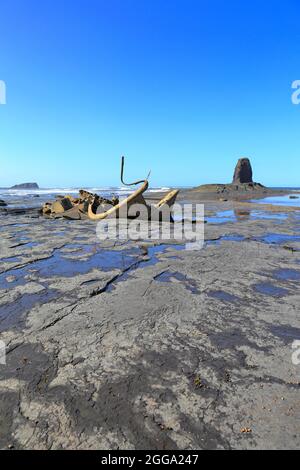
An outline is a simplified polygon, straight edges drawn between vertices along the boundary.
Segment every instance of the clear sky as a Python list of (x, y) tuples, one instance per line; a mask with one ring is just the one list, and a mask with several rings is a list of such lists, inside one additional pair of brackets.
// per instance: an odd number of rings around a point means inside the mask
[(0, 0), (0, 80), (4, 80), (7, 88), (7, 105), (0, 105), (0, 186), (36, 180), (41, 187), (119, 185), (120, 155), (127, 156), (126, 179), (142, 178), (152, 169), (151, 185), (195, 185), (211, 182), (227, 182), (231, 180), (237, 158), (248, 155), (252, 160), (255, 180), (268, 185), (300, 185), (300, 106), (291, 104), (292, 82), (300, 78), (300, 0), (65, 0)]

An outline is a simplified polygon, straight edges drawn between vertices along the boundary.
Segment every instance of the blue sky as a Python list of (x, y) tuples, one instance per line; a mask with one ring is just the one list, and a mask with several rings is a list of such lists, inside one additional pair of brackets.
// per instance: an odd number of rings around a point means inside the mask
[(291, 103), (292, 82), (300, 78), (300, 34), (299, 21), (300, 5), (298, 0), (247, 1), (235, 0), (109, 0), (12, 0), (0, 2), (0, 79), (5, 81), (7, 88), (7, 105), (0, 105), (0, 187), (26, 181), (37, 181), (42, 187), (119, 185), (120, 155), (127, 156), (126, 179), (141, 178), (152, 170), (151, 184), (157, 186), (197, 185), (202, 183), (230, 181), (237, 158), (248, 155), (252, 160), (255, 180), (268, 185), (300, 185), (299, 175), (300, 159), (300, 107)]

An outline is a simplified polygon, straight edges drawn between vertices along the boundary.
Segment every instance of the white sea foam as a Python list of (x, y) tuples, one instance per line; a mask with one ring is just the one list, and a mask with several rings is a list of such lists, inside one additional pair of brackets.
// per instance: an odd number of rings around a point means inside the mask
[[(85, 189), (88, 191), (109, 197), (113, 195), (124, 197), (132, 193), (136, 188), (134, 187), (126, 187), (122, 186), (120, 187), (114, 187), (72, 188), (47, 188), (32, 190), (34, 189), (0, 189), (0, 197), (8, 202), (13, 200), (17, 200), (21, 199), (25, 201), (31, 200), (34, 196), (38, 196), (43, 199), (53, 199), (57, 195), (65, 195), (69, 194), (74, 196), (78, 195), (79, 189)], [(148, 191), (152, 193), (169, 191), (169, 188), (164, 187), (160, 188), (150, 188)]]

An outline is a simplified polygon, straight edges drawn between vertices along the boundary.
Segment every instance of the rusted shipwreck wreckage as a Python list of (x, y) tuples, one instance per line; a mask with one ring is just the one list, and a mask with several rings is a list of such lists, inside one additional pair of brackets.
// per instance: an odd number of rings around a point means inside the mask
[[(129, 184), (124, 182), (124, 157), (122, 157), (121, 166), (121, 181), (123, 185), (128, 187), (140, 185), (133, 193), (122, 199), (115, 197), (108, 199), (84, 190), (79, 190), (79, 197), (75, 198), (69, 195), (65, 196), (58, 196), (54, 202), (49, 202), (45, 203), (42, 209), (43, 215), (53, 218), (60, 218), (62, 217), (75, 220), (86, 219), (97, 221), (103, 220), (109, 217), (126, 218), (136, 218), (142, 214), (146, 218), (159, 218), (164, 209), (172, 207), (180, 190), (173, 190), (170, 192), (156, 204), (148, 204), (144, 198), (144, 193), (148, 190), (150, 172), (144, 180), (137, 181)], [(133, 205), (138, 205), (142, 209), (140, 212), (133, 210)], [(169, 220), (173, 221), (171, 215)]]

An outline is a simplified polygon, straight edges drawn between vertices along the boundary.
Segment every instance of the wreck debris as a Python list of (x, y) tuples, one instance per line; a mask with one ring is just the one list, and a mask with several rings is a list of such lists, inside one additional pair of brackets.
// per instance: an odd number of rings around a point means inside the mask
[(146, 216), (148, 219), (152, 216), (157, 212), (159, 221), (159, 214), (165, 206), (172, 207), (180, 190), (174, 190), (169, 193), (160, 201), (155, 206), (148, 205), (144, 198), (144, 194), (147, 190), (149, 186), (149, 181), (150, 171), (145, 179), (129, 183), (124, 183), (124, 157), (122, 157), (121, 166), (121, 181), (124, 186), (131, 186), (140, 185), (134, 192), (127, 197), (121, 200), (115, 196), (110, 200), (84, 190), (79, 190), (79, 197), (75, 198), (70, 195), (56, 197), (56, 201), (45, 203), (42, 209), (42, 214), (51, 218), (63, 217), (74, 220), (85, 219), (89, 218), (90, 220), (99, 221), (112, 216), (130, 218), (137, 216), (131, 216), (129, 212), (130, 207), (134, 204), (140, 204), (144, 206), (146, 210)]
[(150, 173), (148, 175), (145, 180), (140, 180), (129, 184), (124, 182), (123, 173), (124, 175), (124, 157), (122, 157), (121, 166), (121, 182), (126, 186), (131, 186), (141, 184), (141, 186), (137, 189), (130, 195), (117, 204), (106, 211), (100, 213), (94, 214), (92, 204), (89, 205), (88, 211), (88, 215), (91, 220), (102, 220), (110, 216), (114, 215), (119, 216), (121, 208), (127, 208), (127, 212), (126, 216), (128, 217), (128, 211), (129, 207), (133, 204), (142, 204), (146, 206), (146, 203), (143, 197), (143, 193), (148, 189), (149, 184), (148, 180)]
[(110, 200), (84, 190), (80, 190), (78, 199), (69, 195), (65, 196), (57, 196), (56, 201), (51, 203), (49, 202), (45, 203), (42, 209), (42, 214), (52, 218), (64, 217), (70, 219), (76, 220), (88, 218), (88, 209), (91, 204), (94, 211), (97, 210), (100, 206), (104, 209), (113, 206), (119, 202), (118, 198), (114, 197)]
[[(118, 213), (121, 209), (127, 205), (127, 209), (131, 205), (135, 203), (141, 203), (142, 199), (141, 200), (142, 195), (148, 188), (148, 182), (146, 179), (143, 184), (136, 191), (126, 198), (124, 199), (116, 205), (105, 211), (101, 213), (95, 214), (93, 211), (93, 204), (89, 204), (88, 211), (88, 217), (92, 220), (98, 220), (96, 221), (102, 220), (114, 214), (118, 215)], [(143, 199), (143, 203), (146, 204), (144, 200)]]
[(179, 192), (179, 190), (174, 190), (169, 193), (160, 201), (155, 206), (157, 209), (163, 207), (161, 206), (167, 205), (171, 208), (174, 204), (176, 199)]
[[(124, 183), (124, 157), (122, 157), (121, 164), (121, 181), (124, 186), (132, 186), (140, 184), (142, 185), (133, 192), (133, 193), (123, 200), (106, 211), (95, 214), (91, 203), (89, 206), (88, 215), (91, 220), (103, 220), (111, 216), (121, 217), (120, 215), (127, 218), (133, 218), (130, 214), (130, 207), (134, 204), (139, 204), (144, 206), (146, 210), (146, 215), (147, 219), (153, 218), (156, 220), (160, 220), (160, 215), (164, 206), (172, 207), (180, 190), (174, 190), (169, 193), (157, 204), (153, 206), (148, 205), (144, 198), (143, 194), (146, 192), (149, 186), (149, 177), (151, 172), (148, 173), (147, 177), (143, 180), (136, 181), (132, 183)], [(126, 214), (122, 213), (123, 208), (127, 210)], [(170, 221), (172, 221), (172, 217), (170, 214)]]

